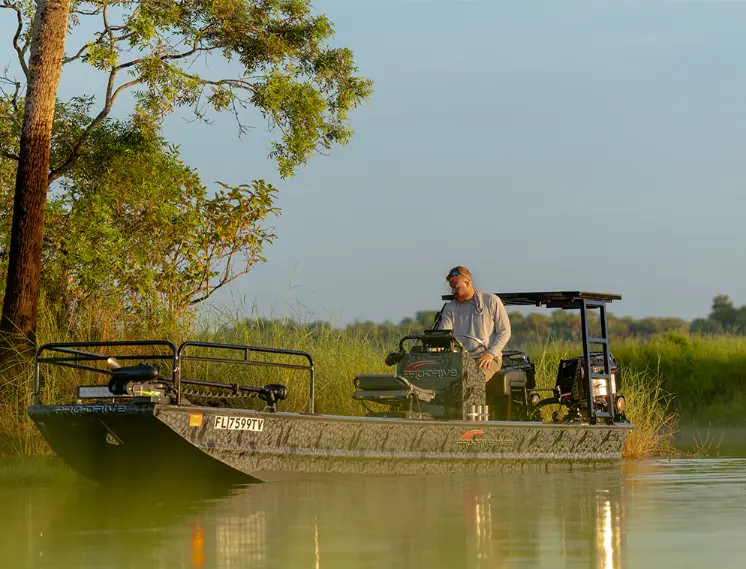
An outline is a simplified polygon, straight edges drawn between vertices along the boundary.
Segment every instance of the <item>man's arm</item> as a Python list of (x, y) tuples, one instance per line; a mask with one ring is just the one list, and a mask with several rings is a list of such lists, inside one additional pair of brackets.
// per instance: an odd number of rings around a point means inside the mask
[(511, 335), (511, 329), (508, 315), (502, 302), (496, 295), (493, 299), (495, 311), (494, 311), (495, 337), (488, 348), (487, 352), (494, 358), (499, 358)]

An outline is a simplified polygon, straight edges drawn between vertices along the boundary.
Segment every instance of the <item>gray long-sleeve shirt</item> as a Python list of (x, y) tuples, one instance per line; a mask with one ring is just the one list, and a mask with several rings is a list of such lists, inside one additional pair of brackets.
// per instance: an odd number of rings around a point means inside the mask
[[(494, 294), (476, 291), (471, 301), (460, 302), (453, 300), (447, 303), (443, 310), (439, 330), (452, 329), (454, 334), (464, 334), (476, 337), (483, 341), (488, 347), (487, 352), (495, 358), (499, 358), (511, 335), (511, 329), (508, 316), (502, 301)], [(477, 342), (461, 337), (459, 339), (467, 350), (472, 350), (480, 346)]]

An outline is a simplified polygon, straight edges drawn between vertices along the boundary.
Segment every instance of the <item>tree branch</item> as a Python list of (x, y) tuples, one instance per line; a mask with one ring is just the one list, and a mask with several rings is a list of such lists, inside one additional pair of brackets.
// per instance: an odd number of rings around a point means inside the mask
[(28, 79), (29, 75), (29, 71), (28, 66), (25, 60), (25, 54), (28, 44), (27, 44), (22, 47), (19, 44), (19, 40), (23, 31), (23, 15), (21, 10), (17, 5), (11, 4), (8, 0), (4, 0), (4, 3), (0, 7), (10, 9), (16, 12), (17, 20), (17, 28), (12, 41), (14, 48), (18, 56), (19, 63), (26, 78)]
[[(139, 58), (116, 66), (111, 68), (103, 107), (101, 111), (82, 132), (68, 157), (57, 167), (51, 170), (48, 179), (50, 184), (65, 174), (84, 153), (83, 149), (92, 132), (108, 117), (114, 102), (122, 91), (139, 83), (140, 79), (135, 79), (127, 82), (114, 89), (115, 79), (119, 71), (135, 66), (143, 62), (146, 58)], [(104, 29), (96, 40), (97, 44), (104, 35), (108, 36), (110, 44), (113, 47), (119, 39), (115, 37), (108, 21), (107, 5), (105, 3), (101, 12), (104, 23)], [(160, 56), (161, 61), (187, 58), (195, 53), (213, 51), (217, 47), (199, 47), (195, 46), (191, 49), (182, 53)], [(65, 63), (75, 60), (82, 56), (88, 46), (83, 46), (76, 55), (66, 60)]]
[[(107, 118), (116, 99), (122, 91), (138, 83), (138, 79), (127, 82), (114, 89), (117, 74), (125, 65), (111, 67), (109, 76), (103, 108), (95, 118), (91, 121), (78, 138), (70, 154), (61, 165), (51, 170), (48, 177), (48, 183), (50, 184), (59, 178), (72, 167), (77, 160), (84, 154), (83, 149), (92, 132)], [(97, 42), (106, 34), (110, 42), (110, 47), (113, 51), (116, 42), (110, 24), (109, 26), (107, 9), (109, 4), (105, 2), (101, 12), (105, 29), (99, 35)]]
[[(160, 61), (172, 60), (185, 58), (198, 52), (210, 52), (219, 48), (213, 47), (206, 48), (202, 47), (198, 48), (196, 47), (188, 51), (179, 54), (165, 55), (159, 57)], [(117, 72), (118, 71), (135, 66), (145, 61), (147, 58), (141, 58), (133, 60), (121, 64), (116, 67)], [(191, 78), (195, 78), (195, 76), (184, 73), (184, 75)]]
[(99, 14), (98, 10), (87, 11), (83, 10), (71, 10), (71, 14), (81, 15), (86, 16), (94, 16)]
[(108, 2), (104, 2), (102, 12), (102, 16), (104, 25), (104, 29), (108, 36), (110, 41), (110, 46), (113, 51), (114, 48), (114, 38), (113, 33), (110, 26), (109, 27), (107, 10), (108, 8)]
[(81, 134), (71, 152), (62, 164), (51, 171), (48, 178), (48, 183), (51, 183), (59, 178), (72, 167), (75, 162), (79, 158), (84, 154), (83, 149), (84, 145), (94, 130), (106, 119), (110, 112), (113, 104), (119, 94), (124, 90), (138, 83), (138, 79), (124, 83), (114, 90), (114, 82), (116, 75), (117, 68), (112, 68), (107, 86), (107, 91), (104, 106), (97, 116), (89, 124)]
[[(0, 85), (0, 92), (10, 103), (14, 112), (17, 114), (20, 110), (18, 104), (20, 92), (22, 86), (20, 82), (14, 80), (7, 76), (7, 68), (5, 74), (0, 79), (0, 84), (4, 83), (9, 85), (13, 85), (14, 89), (12, 96)], [(15, 123), (20, 129), (22, 126), (18, 120), (16, 115), (12, 113), (7, 113), (7, 117)]]
[(9, 159), (17, 161), (19, 160), (19, 156), (16, 155), (9, 152), (1, 151), (0, 152), (0, 156), (2, 156)]
[[(70, 57), (63, 58), (63, 65), (69, 63), (78, 59), (81, 58), (85, 51), (86, 51), (90, 45), (86, 44), (81, 47), (81, 49), (74, 56)], [(96, 42), (94, 42), (94, 46)]]

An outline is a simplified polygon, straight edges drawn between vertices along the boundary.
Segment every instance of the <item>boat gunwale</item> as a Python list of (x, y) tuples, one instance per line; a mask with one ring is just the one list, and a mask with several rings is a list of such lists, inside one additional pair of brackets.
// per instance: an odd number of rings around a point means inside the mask
[(153, 412), (156, 417), (159, 412), (170, 412), (199, 413), (214, 415), (222, 415), (234, 413), (257, 415), (264, 417), (321, 421), (346, 422), (355, 422), (410, 425), (457, 426), (477, 428), (483, 426), (517, 428), (523, 427), (540, 428), (561, 428), (584, 429), (611, 428), (632, 430), (636, 426), (630, 422), (607, 424), (600, 422), (594, 425), (587, 423), (554, 423), (531, 421), (479, 421), (457, 420), (418, 419), (389, 417), (375, 417), (346, 415), (312, 414), (300, 412), (279, 411), (273, 412), (249, 409), (233, 408), (219, 408), (188, 405), (178, 405), (158, 403), (153, 406)]

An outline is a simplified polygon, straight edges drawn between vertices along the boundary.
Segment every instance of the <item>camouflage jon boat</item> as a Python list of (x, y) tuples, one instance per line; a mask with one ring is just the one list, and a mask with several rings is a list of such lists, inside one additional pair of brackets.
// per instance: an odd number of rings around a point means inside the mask
[[(267, 347), (191, 342), (178, 347), (167, 341), (46, 344), (36, 354), (34, 401), (28, 412), (53, 450), (74, 469), (96, 481), (137, 483), (161, 478), (241, 481), (250, 482), (328, 473), (429, 474), (461, 471), (479, 473), (532, 466), (607, 464), (620, 460), (624, 441), (634, 426), (625, 419), (619, 367), (610, 353), (606, 327), (605, 305), (619, 296), (580, 292), (500, 294), (504, 303), (581, 309), (584, 354), (560, 363), (556, 385), (545, 390), (535, 387), (534, 366), (524, 352), (504, 351), (502, 370), (485, 385), (483, 375), (452, 331), (430, 330), (403, 338), (386, 362), (397, 367), (394, 374), (363, 374), (355, 377), (353, 397), (365, 407), (366, 416), (339, 416), (315, 413), (314, 361), (309, 353)], [(310, 381), (304, 412), (283, 412), (276, 407), (289, 397), (286, 386), (275, 382), (260, 386), (243, 372), (249, 370), (261, 374), (306, 373)], [(41, 404), (45, 383), (64, 380), (60, 367), (70, 369), (78, 389), (73, 401), (60, 404)], [(235, 383), (187, 377), (187, 366), (202, 376), (211, 365), (222, 378), (230, 368)], [(600, 336), (589, 336), (588, 310), (599, 310)], [(108, 383), (79, 385), (87, 373), (106, 376)], [(601, 345), (601, 352), (590, 351), (592, 344)], [(141, 363), (123, 367), (128, 360)]]

